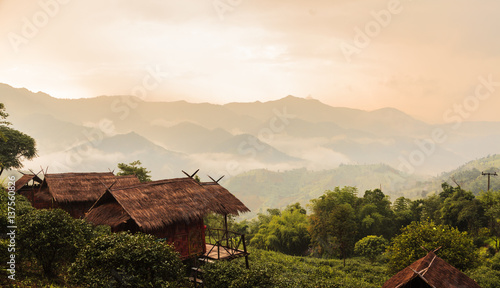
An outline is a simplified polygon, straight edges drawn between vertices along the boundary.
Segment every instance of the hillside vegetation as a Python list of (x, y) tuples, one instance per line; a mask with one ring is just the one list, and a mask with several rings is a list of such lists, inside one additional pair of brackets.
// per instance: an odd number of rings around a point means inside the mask
[[(465, 190), (470, 191), (475, 195), (487, 190), (487, 176), (481, 176), (481, 172), (500, 171), (500, 155), (490, 155), (490, 156), (471, 161), (458, 168), (434, 177), (417, 175), (409, 175), (384, 164), (362, 165), (341, 165), (336, 169), (317, 171), (312, 171), (305, 168), (279, 172), (262, 169), (249, 171), (233, 177), (223, 183), (230, 191), (243, 200), (252, 212), (242, 216), (242, 219), (249, 219), (269, 208), (282, 208), (292, 203), (298, 202), (302, 204), (307, 204), (309, 200), (319, 197), (325, 191), (335, 187), (356, 186), (360, 192), (380, 187), (384, 193), (390, 197), (391, 201), (403, 196), (412, 199), (417, 199), (440, 192), (442, 183), (446, 182), (456, 185), (455, 182)], [(500, 190), (500, 176), (491, 176), (491, 190)]]

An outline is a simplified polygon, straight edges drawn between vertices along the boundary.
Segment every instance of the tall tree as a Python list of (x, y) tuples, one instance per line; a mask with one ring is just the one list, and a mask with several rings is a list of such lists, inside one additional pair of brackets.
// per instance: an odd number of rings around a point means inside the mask
[(359, 206), (360, 199), (356, 197), (357, 191), (356, 187), (345, 187), (341, 189), (337, 186), (334, 191), (328, 191), (318, 199), (311, 200), (312, 213), (310, 217), (310, 223), (309, 230), (310, 230), (313, 253), (325, 256), (339, 256), (345, 259), (348, 255), (352, 253), (358, 232), (357, 218), (355, 209)]
[(116, 174), (119, 176), (133, 175), (137, 176), (141, 183), (142, 182), (147, 182), (151, 181), (151, 177), (150, 175), (151, 171), (149, 171), (145, 168), (139, 165), (143, 164), (138, 160), (127, 164), (123, 163), (119, 163), (117, 167), (121, 170)]
[(369, 235), (382, 235), (387, 238), (390, 238), (395, 233), (393, 217), (394, 219), (394, 213), (391, 208), (391, 203), (388, 196), (386, 196), (380, 189), (366, 190), (362, 200), (362, 205), (359, 211), (358, 216), (361, 221), (361, 224), (363, 228), (361, 237)]
[(407, 198), (403, 197), (399, 197), (394, 201), (392, 208), (394, 212), (394, 227), (398, 229), (408, 225), (413, 221), (419, 220), (418, 216), (418, 202), (416, 203)]
[(261, 225), (260, 228), (256, 234), (252, 239), (250, 243), (255, 246), (265, 248), (271, 250), (280, 252), (291, 255), (304, 255), (309, 247), (310, 237), (307, 229), (308, 223), (305, 209), (302, 208), (299, 203), (295, 203), (288, 206), (284, 211), (279, 214), (272, 216), (269, 222)]
[(460, 186), (452, 187), (443, 182), (443, 192), (439, 193), (444, 200), (440, 210), (441, 218), (442, 223), (456, 227), (462, 231), (467, 231), (473, 235), (477, 235), (480, 228), (485, 226), (484, 208), (479, 200), (475, 198), (472, 192), (463, 190)]
[(22, 161), (32, 159), (37, 156), (36, 143), (33, 138), (17, 130), (10, 128), (10, 123), (5, 120), (9, 115), (5, 112), (5, 107), (3, 103), (0, 103), (0, 176), (5, 169), (19, 168), (23, 167)]
[(488, 219), (489, 237), (494, 241), (495, 245), (495, 250), (498, 252), (500, 249), (500, 190), (496, 191), (490, 190), (491, 191), (482, 192), (479, 198), (482, 204), (485, 209), (485, 215)]

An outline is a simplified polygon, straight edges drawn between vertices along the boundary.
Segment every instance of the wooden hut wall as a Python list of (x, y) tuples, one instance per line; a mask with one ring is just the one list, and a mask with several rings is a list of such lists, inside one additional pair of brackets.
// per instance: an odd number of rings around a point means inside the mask
[(52, 197), (48, 191), (48, 189), (45, 184), (44, 186), (35, 189), (29, 188), (24, 188), (18, 191), (18, 193), (26, 197), (33, 207), (37, 209), (44, 209), (57, 208), (57, 206), (54, 202)]
[(202, 218), (199, 220), (188, 223), (182, 222), (178, 222), (168, 226), (161, 230), (150, 233), (160, 238), (166, 239), (169, 244), (173, 244), (175, 250), (179, 252), (182, 259), (185, 259), (196, 256), (200, 256), (206, 252), (205, 231), (205, 226)]
[(57, 205), (57, 202), (56, 204), (57, 208), (60, 208), (64, 210), (70, 214), (73, 218), (75, 218), (79, 219), (84, 217), (86, 212), (90, 209), (94, 203), (94, 201), (85, 201), (87, 202), (66, 203), (61, 203)]

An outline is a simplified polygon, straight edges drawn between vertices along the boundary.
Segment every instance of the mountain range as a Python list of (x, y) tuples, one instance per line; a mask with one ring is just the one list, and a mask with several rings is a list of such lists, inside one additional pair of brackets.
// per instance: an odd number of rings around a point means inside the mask
[[(500, 143), (500, 122), (474, 122), (431, 124), (418, 120), (394, 108), (386, 108), (370, 111), (341, 107), (333, 107), (316, 100), (289, 96), (274, 101), (217, 105), (208, 103), (168, 102), (147, 102), (132, 96), (104, 96), (82, 99), (58, 99), (41, 92), (35, 93), (23, 88), (14, 88), (6, 84), (0, 84), (0, 102), (4, 103), (13, 127), (35, 138), (38, 144), (39, 156), (34, 161), (26, 163), (26, 168), (48, 167), (50, 172), (85, 171), (104, 171), (115, 169), (117, 163), (129, 163), (139, 159), (152, 173), (153, 179), (183, 176), (181, 169), (189, 172), (197, 169), (216, 178), (226, 174), (225, 183), (242, 193), (248, 193), (234, 186), (236, 176), (251, 172), (254, 178), (266, 171), (272, 174), (287, 171), (299, 179), (311, 173), (322, 173), (331, 178), (350, 167), (362, 167), (366, 173), (351, 183), (363, 189), (391, 185), (395, 190), (390, 193), (396, 195), (400, 187), (426, 177), (420, 175), (432, 175), (451, 170), (473, 159), (500, 152), (497, 143)], [(248, 199), (261, 208), (271, 204), (281, 205), (288, 199), (284, 190), (279, 201), (258, 201), (259, 193), (251, 193)], [(311, 197), (319, 193), (325, 187), (321, 187), (309, 193)], [(295, 191), (292, 198), (304, 193)], [(259, 187), (263, 192), (267, 187)]]

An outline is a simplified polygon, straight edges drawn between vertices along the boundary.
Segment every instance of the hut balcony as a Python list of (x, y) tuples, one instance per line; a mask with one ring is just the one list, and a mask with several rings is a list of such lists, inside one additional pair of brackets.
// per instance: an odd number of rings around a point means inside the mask
[(205, 233), (206, 246), (206, 250), (204, 257), (211, 260), (231, 260), (243, 257), (245, 257), (246, 266), (249, 267), (248, 260), (249, 253), (248, 253), (245, 240), (245, 235), (224, 229), (208, 228), (207, 226)]

